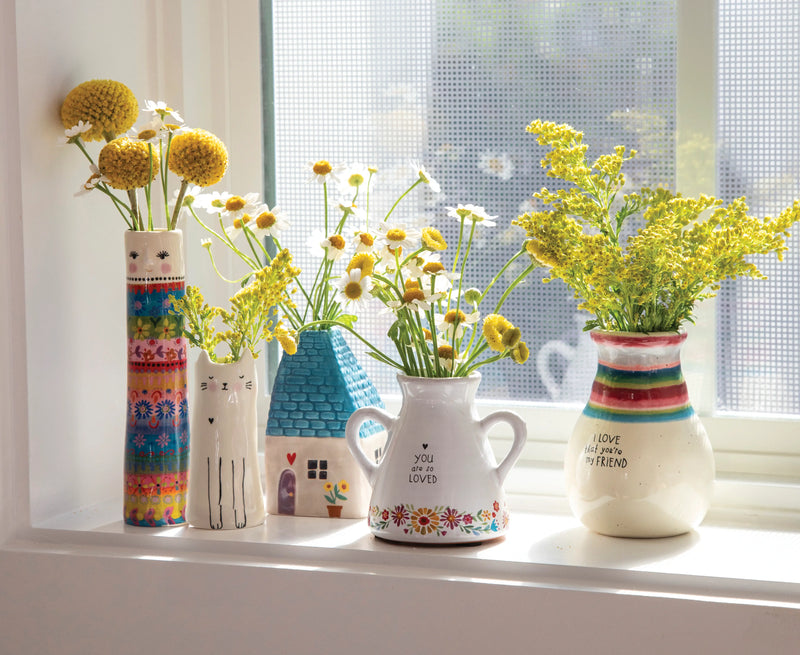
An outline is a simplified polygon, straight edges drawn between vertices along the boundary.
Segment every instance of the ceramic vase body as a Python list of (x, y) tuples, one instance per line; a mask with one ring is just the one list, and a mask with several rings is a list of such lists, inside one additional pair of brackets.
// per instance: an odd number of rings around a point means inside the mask
[[(367, 516), (370, 491), (369, 483), (350, 453), (345, 442), (345, 427), (352, 412), (361, 407), (383, 406), (377, 391), (338, 329), (301, 332), (295, 355), (284, 355), (280, 361), (271, 397), (265, 445), (268, 513), (317, 517), (362, 518)], [(375, 462), (381, 456), (386, 436), (381, 426), (370, 422), (362, 427), (359, 434), (363, 447)]]
[(565, 464), (567, 491), (572, 511), (589, 529), (602, 534), (624, 537), (664, 537), (684, 533), (696, 527), (703, 520), (711, 501), (715, 471), (713, 453), (705, 430), (690, 403), (680, 364), (680, 347), (687, 337), (685, 333), (661, 333), (645, 334), (596, 331), (591, 334), (598, 351), (598, 368), (589, 399), (568, 443)]
[(183, 318), (169, 314), (171, 296), (182, 297), (185, 291), (183, 244), (181, 230), (125, 232), (127, 272), (128, 404), (125, 456), (124, 520), (127, 524), (152, 527), (184, 523), (188, 472), (189, 428), (187, 394), (187, 344), (182, 335)]
[(265, 520), (265, 506), (257, 453), (258, 430), (257, 425), (257, 380), (255, 362), (248, 349), (237, 363), (212, 363), (206, 352), (201, 350), (195, 370), (196, 389), (192, 409), (192, 447), (191, 451), (187, 517), (193, 527), (208, 529), (233, 529), (257, 526)]
[[(477, 373), (468, 377), (439, 379), (398, 376), (403, 396), (400, 413), (396, 418), (379, 409), (367, 408), (355, 411), (347, 425), (347, 443), (373, 487), (370, 503), (369, 524), (374, 535), (388, 540), (426, 544), (443, 544), (479, 542), (504, 535), (509, 521), (503, 485), (505, 477), (521, 453), (526, 437), (526, 426), (518, 415), (505, 411), (495, 412), (480, 420), (473, 401), (481, 378)], [(389, 430), (385, 453), (379, 464), (372, 462), (359, 446), (358, 429), (369, 418), (383, 425)], [(486, 435), (491, 425), (502, 421), (509, 423), (514, 431), (513, 446), (498, 466)]]

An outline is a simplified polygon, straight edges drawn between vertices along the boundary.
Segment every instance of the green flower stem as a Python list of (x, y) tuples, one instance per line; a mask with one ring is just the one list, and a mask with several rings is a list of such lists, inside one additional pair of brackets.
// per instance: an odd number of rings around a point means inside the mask
[[(479, 299), (479, 303), (483, 301), (489, 291), (493, 286), (502, 276), (509, 266), (521, 256), (527, 254), (527, 253), (524, 247), (514, 255), (507, 261), (493, 278), (484, 290)], [(531, 271), (538, 266), (529, 267)], [(495, 312), (498, 311), (496, 307)]]
[(135, 190), (129, 189), (127, 192), (130, 203), (131, 214), (137, 229), (140, 231), (144, 231), (144, 226), (142, 222), (141, 216), (138, 209), (138, 205)]
[[(169, 223), (169, 229), (174, 230), (176, 226), (187, 188), (189, 184), (186, 180), (182, 180), (179, 188), (178, 195), (173, 211), (171, 219), (167, 216)], [(166, 197), (166, 185), (163, 189)], [(197, 217), (192, 209), (192, 213)]]
[(504, 303), (516, 286), (520, 284), (537, 266), (533, 264), (531, 264), (516, 277), (503, 293), (497, 303), (493, 313), (498, 313)]
[(415, 187), (422, 183), (422, 179), (418, 178), (404, 193), (400, 195), (383, 219), (383, 222), (387, 222), (390, 216), (394, 211), (399, 204)]
[(132, 213), (129, 206), (122, 201), (106, 187), (106, 185), (101, 183), (95, 186), (95, 189), (99, 190), (110, 198), (113, 202), (115, 207), (125, 221), (131, 231), (136, 231), (137, 228), (135, 222), (131, 221)]

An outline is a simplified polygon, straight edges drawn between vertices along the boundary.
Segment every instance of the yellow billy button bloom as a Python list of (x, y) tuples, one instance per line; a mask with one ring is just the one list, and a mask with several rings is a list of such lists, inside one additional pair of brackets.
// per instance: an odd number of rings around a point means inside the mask
[(422, 243), (429, 249), (435, 251), (444, 251), (447, 247), (447, 243), (439, 231), (432, 227), (425, 227), (422, 231)]
[(83, 83), (72, 89), (65, 98), (60, 111), (62, 123), (65, 128), (71, 128), (82, 122), (90, 124), (90, 128), (81, 134), (84, 141), (113, 140), (116, 136), (124, 133), (133, 126), (139, 114), (138, 102), (129, 88), (122, 83), (112, 80), (92, 80)]
[(285, 352), (289, 355), (294, 355), (297, 351), (297, 343), (296, 336), (282, 328), (276, 331), (275, 335), (279, 343)]
[(168, 162), (169, 169), (184, 181), (203, 187), (210, 186), (220, 181), (226, 170), (228, 162), (228, 153), (222, 141), (211, 133), (201, 129), (192, 129), (177, 135), (172, 139)]
[(511, 351), (511, 357), (514, 362), (518, 364), (522, 364), (526, 362), (529, 357), (530, 353), (529, 349), (525, 342), (520, 341)]
[(109, 184), (116, 189), (129, 190), (145, 187), (157, 175), (159, 168), (158, 161), (152, 157), (150, 147), (145, 143), (124, 137), (120, 137), (111, 141), (104, 146), (99, 155), (98, 166), (101, 174), (107, 178)]
[(503, 341), (504, 334), (514, 328), (513, 324), (504, 317), (498, 314), (490, 314), (484, 319), (483, 326), (483, 335), (491, 349), (499, 352), (503, 352), (507, 349), (507, 345)]

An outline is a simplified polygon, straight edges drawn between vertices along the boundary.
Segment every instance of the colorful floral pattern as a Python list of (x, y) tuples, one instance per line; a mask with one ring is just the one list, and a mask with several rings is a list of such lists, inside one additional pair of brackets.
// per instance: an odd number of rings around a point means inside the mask
[(189, 416), (187, 398), (187, 344), (181, 335), (182, 319), (168, 314), (170, 293), (180, 297), (185, 292), (182, 279), (165, 283), (146, 283), (128, 281), (128, 312), (127, 325), (128, 347), (128, 406), (126, 426), (124, 520), (131, 525), (155, 527), (185, 523), (186, 498), (189, 451)]
[(449, 506), (418, 507), (409, 503), (383, 508), (376, 505), (371, 507), (368, 519), (370, 528), (376, 533), (383, 531), (395, 531), (397, 527), (402, 529), (404, 534), (437, 537), (445, 537), (449, 534), (454, 533), (472, 536), (498, 536), (508, 527), (509, 515), (505, 503), (494, 501), (490, 508), (477, 510), (473, 512), (460, 510)]

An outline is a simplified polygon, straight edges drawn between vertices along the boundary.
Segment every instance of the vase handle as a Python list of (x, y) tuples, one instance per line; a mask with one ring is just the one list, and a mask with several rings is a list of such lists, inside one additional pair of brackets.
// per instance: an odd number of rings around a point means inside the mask
[(346, 425), (345, 434), (346, 444), (352, 455), (365, 475), (370, 485), (374, 487), (374, 482), (379, 466), (365, 455), (360, 445), (359, 431), (362, 424), (368, 420), (372, 420), (381, 425), (390, 433), (395, 418), (380, 408), (374, 407), (364, 407), (353, 411)]
[(480, 425), (485, 434), (494, 423), (505, 422), (511, 426), (514, 434), (512, 446), (507, 454), (495, 470), (498, 477), (498, 481), (502, 485), (512, 466), (514, 465), (521, 454), (527, 438), (527, 428), (523, 419), (516, 413), (509, 411), (498, 411), (490, 414), (480, 421)]

